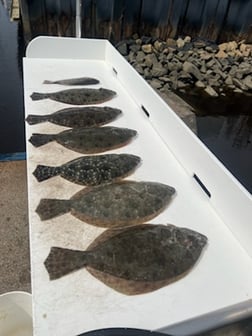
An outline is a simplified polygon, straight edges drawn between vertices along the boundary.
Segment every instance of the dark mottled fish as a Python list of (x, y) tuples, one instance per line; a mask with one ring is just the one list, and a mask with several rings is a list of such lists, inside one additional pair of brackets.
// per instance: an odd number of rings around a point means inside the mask
[(28, 115), (26, 121), (31, 125), (40, 123), (45, 122), (50, 122), (59, 125), (73, 128), (90, 127), (95, 127), (103, 125), (112, 121), (120, 115), (122, 111), (118, 109), (109, 107), (88, 106), (88, 107), (79, 107), (68, 108), (62, 109), (54, 113), (45, 115)]
[(52, 141), (56, 141), (56, 142), (69, 149), (77, 152), (87, 154), (100, 153), (109, 150), (121, 147), (127, 144), (137, 135), (136, 131), (131, 129), (108, 126), (91, 128), (80, 128), (72, 129), (61, 132), (57, 134), (33, 134), (29, 140), (35, 147), (38, 147), (46, 144)]
[(107, 101), (113, 98), (117, 94), (114, 91), (102, 88), (97, 89), (85, 88), (80, 89), (71, 89), (55, 92), (49, 93), (43, 93), (33, 92), (31, 96), (32, 100), (39, 100), (48, 98), (56, 101), (68, 104), (79, 105), (99, 104)]
[(43, 84), (52, 84), (69, 85), (92, 85), (100, 83), (98, 82), (100, 81), (94, 78), (88, 77), (82, 77), (80, 78), (75, 78), (60, 80), (53, 81), (47, 80), (44, 81)]
[(129, 154), (104, 154), (106, 155), (90, 156), (80, 157), (57, 167), (38, 165), (33, 174), (39, 182), (46, 180), (54, 176), (59, 175), (71, 182), (76, 183), (81, 185), (92, 186), (98, 185), (104, 183), (113, 182), (121, 179), (129, 175), (134, 171), (141, 160), (140, 157)]
[(140, 224), (153, 218), (163, 211), (167, 206), (172, 196), (175, 192), (174, 188), (164, 184), (152, 182), (121, 181), (114, 183), (101, 185), (94, 187), (87, 187), (77, 193), (68, 200), (50, 199), (41, 199), (36, 211), (42, 220), (47, 220), (69, 212), (74, 216), (81, 220), (94, 225), (107, 228)]
[(84, 267), (94, 276), (101, 281), (112, 288), (124, 294), (132, 295), (146, 293), (160, 288), (185, 276), (191, 269), (199, 258), (203, 249), (207, 242), (207, 237), (195, 231), (185, 228), (180, 228), (173, 225), (164, 225), (143, 224), (122, 229), (107, 230), (97, 238), (89, 247), (86, 251), (71, 250), (57, 247), (52, 247), (49, 255), (45, 261), (45, 266), (49, 274), (51, 281)]

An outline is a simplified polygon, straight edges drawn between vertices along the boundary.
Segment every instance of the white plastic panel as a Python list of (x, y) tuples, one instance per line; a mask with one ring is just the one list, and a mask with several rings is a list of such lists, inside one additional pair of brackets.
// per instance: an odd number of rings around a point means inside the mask
[[(207, 314), (209, 323), (206, 327), (216, 322), (216, 317), (211, 320), (211, 315), (221, 309), (228, 311), (233, 305), (237, 305), (242, 309), (252, 298), (252, 265), (245, 236), (251, 232), (247, 225), (250, 197), (238, 183), (176, 116), (174, 112), (162, 101), (111, 46), (108, 42), (91, 40), (41, 38), (33, 41), (28, 49), (28, 57), (24, 59), (24, 85), (26, 114), (46, 114), (67, 106), (66, 105), (48, 100), (32, 101), (29, 95), (34, 91), (45, 92), (63, 89), (62, 86), (44, 85), (42, 80), (88, 76), (100, 78), (101, 86), (117, 91), (117, 97), (103, 105), (113, 106), (122, 109), (124, 115), (115, 121), (111, 125), (133, 128), (138, 131), (138, 137), (126, 147), (112, 151), (120, 153), (127, 152), (141, 156), (143, 163), (129, 179), (157, 181), (175, 186), (177, 192), (169, 207), (151, 223), (171, 223), (183, 227), (188, 227), (207, 235), (209, 242), (198, 263), (186, 277), (168, 286), (149, 294), (134, 296), (125, 296), (112, 290), (93, 277), (84, 269), (54, 281), (50, 281), (43, 264), (52, 245), (75, 249), (85, 249), (103, 230), (84, 223), (69, 214), (42, 223), (35, 211), (41, 197), (58, 198), (68, 198), (82, 188), (58, 177), (38, 183), (32, 174), (37, 164), (59, 165), (81, 155), (52, 143), (36, 149), (27, 141), (27, 152), (32, 280), (35, 336), (53, 335), (68, 336), (90, 330), (108, 327), (130, 327), (167, 330), (168, 326), (172, 325)], [(35, 132), (48, 133), (59, 132), (64, 128), (48, 123), (25, 127), (27, 139)], [(210, 199), (192, 177), (193, 173), (197, 174), (209, 189), (212, 195)], [(245, 226), (234, 225), (231, 217), (242, 218)], [(88, 50), (88, 57), (82, 60), (83, 50), (91, 44), (95, 47)], [(235, 197), (235, 202), (221, 201), (221, 197)], [(149, 119), (141, 108), (143, 104), (150, 114)], [(50, 59), (46, 51), (48, 41), (50, 48)], [(63, 50), (68, 50), (65, 60), (63, 56)], [(218, 202), (223, 202), (223, 208), (218, 208)], [(75, 60), (70, 50), (74, 49)], [(61, 56), (57, 53), (61, 49)]]

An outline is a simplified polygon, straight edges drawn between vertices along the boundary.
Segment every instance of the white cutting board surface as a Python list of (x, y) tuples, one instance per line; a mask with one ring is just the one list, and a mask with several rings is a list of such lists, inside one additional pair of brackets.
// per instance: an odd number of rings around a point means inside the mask
[[(43, 85), (43, 80), (88, 76), (98, 78), (102, 87), (111, 89), (117, 92), (117, 97), (102, 105), (120, 108), (124, 114), (110, 125), (132, 128), (138, 130), (138, 137), (127, 146), (110, 152), (115, 153), (130, 153), (142, 157), (142, 165), (127, 179), (155, 181), (168, 184), (176, 188), (176, 194), (168, 208), (150, 222), (155, 223), (169, 223), (199, 231), (207, 236), (209, 241), (199, 261), (187, 276), (176, 282), (152, 293), (134, 296), (123, 295), (106, 286), (83, 269), (55, 281), (50, 281), (43, 263), (47, 256), (51, 246), (85, 250), (90, 243), (104, 230), (82, 222), (69, 214), (64, 215), (42, 223), (35, 211), (41, 198), (57, 198), (68, 199), (82, 188), (59, 177), (55, 177), (41, 183), (37, 182), (32, 173), (38, 164), (51, 165), (59, 165), (82, 155), (65, 148), (54, 142), (36, 149), (27, 141), (28, 187), (31, 254), (33, 304), (34, 314), (34, 336), (50, 335), (59, 336), (77, 335), (82, 332), (107, 327), (131, 327), (149, 329), (157, 329), (248, 300), (252, 297), (252, 273), (251, 260), (227, 227), (210, 206), (208, 198), (195, 182), (182, 167), (161, 139), (137, 103), (111, 72), (111, 67), (103, 60), (39, 59), (24, 58), (24, 86), (26, 114), (47, 114), (68, 106), (51, 100), (32, 101), (30, 97), (33, 91), (44, 92), (55, 91), (67, 88), (57, 85)], [(26, 136), (28, 141), (32, 133), (50, 133), (59, 132), (66, 128), (47, 123), (32, 126), (26, 125)]]

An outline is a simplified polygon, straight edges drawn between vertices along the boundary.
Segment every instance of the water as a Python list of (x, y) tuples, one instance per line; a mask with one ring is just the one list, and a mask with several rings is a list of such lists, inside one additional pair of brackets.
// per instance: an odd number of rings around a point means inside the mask
[(230, 171), (251, 194), (252, 192), (252, 106), (252, 94), (235, 94), (230, 92), (226, 92), (226, 96), (222, 96), (217, 98), (212, 98), (196, 91), (192, 91), (182, 95), (182, 98), (192, 105), (196, 109), (197, 115), (198, 136), (216, 156)]
[(8, 14), (2, 2), (0, 0), (0, 154), (4, 153), (25, 152), (24, 127), (24, 108), (23, 99), (22, 76), (21, 60), (23, 55), (23, 42), (21, 38), (21, 30), (19, 24), (9, 21)]

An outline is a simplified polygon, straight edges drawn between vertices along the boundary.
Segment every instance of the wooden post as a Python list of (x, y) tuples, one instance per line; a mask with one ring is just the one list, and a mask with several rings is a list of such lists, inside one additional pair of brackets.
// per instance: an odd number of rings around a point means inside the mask
[(24, 39), (27, 44), (31, 39), (32, 37), (31, 31), (30, 20), (28, 7), (27, 0), (19, 0), (20, 11), (21, 13), (21, 18), (23, 29)]

